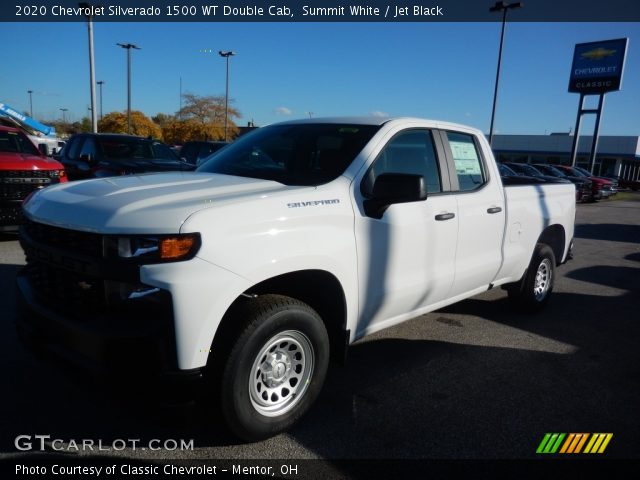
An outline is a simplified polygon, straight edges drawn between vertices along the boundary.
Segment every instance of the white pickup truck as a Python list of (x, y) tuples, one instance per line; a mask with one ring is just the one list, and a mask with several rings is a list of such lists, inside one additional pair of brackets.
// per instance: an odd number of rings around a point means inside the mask
[(416, 119), (334, 118), (286, 122), (258, 129), (215, 153), (197, 171), (112, 177), (52, 186), (28, 198), (23, 206), (28, 221), (20, 233), (28, 264), (17, 278), (21, 301), (18, 330), (29, 346), (54, 350), (81, 363), (139, 375), (170, 374), (202, 378), (218, 396), (223, 415), (233, 432), (246, 440), (265, 438), (289, 428), (310, 407), (322, 387), (330, 358), (344, 358), (348, 345), (366, 335), (502, 285), (519, 308), (537, 311), (547, 303), (552, 291), (556, 266), (569, 259), (574, 231), (575, 195), (573, 184), (523, 185), (504, 188), (488, 142), (480, 131), (460, 125)]

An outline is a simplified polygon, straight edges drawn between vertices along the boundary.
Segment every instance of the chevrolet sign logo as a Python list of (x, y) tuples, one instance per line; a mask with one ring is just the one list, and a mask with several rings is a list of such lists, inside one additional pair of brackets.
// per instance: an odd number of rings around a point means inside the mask
[(611, 50), (600, 47), (583, 53), (582, 52), (581, 56), (590, 60), (600, 60), (606, 57), (613, 56), (616, 52), (616, 50)]

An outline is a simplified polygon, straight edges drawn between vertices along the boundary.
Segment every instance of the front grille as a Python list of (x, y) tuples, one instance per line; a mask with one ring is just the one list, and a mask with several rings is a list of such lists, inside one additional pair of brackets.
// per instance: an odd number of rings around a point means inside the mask
[(23, 228), (32, 240), (53, 247), (60, 248), (82, 254), (97, 258), (102, 258), (103, 250), (102, 235), (94, 233), (67, 229), (43, 224), (27, 220)]
[(59, 177), (59, 170), (0, 170), (0, 179), (5, 178), (49, 178), (54, 179)]
[(29, 194), (35, 190), (43, 187), (42, 185), (24, 184), (12, 184), (0, 183), (0, 200), (15, 200), (20, 201), (25, 199)]
[(28, 269), (28, 277), (34, 292), (39, 301), (57, 311), (68, 313), (72, 316), (77, 316), (77, 312), (88, 313), (98, 311), (106, 306), (104, 290), (104, 281), (50, 266), (42, 262), (31, 262)]
[(59, 182), (59, 172), (56, 170), (0, 170), (0, 201), (23, 201), (29, 194), (35, 190), (43, 188), (51, 184)]

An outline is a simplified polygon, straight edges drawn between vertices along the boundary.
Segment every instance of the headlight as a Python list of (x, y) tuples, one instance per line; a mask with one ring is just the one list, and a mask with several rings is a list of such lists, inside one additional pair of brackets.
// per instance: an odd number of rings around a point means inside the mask
[(106, 258), (117, 258), (128, 259), (137, 263), (154, 263), (180, 261), (193, 258), (201, 245), (199, 233), (190, 233), (188, 234), (149, 236), (140, 235), (128, 236), (106, 236), (104, 243), (104, 253)]

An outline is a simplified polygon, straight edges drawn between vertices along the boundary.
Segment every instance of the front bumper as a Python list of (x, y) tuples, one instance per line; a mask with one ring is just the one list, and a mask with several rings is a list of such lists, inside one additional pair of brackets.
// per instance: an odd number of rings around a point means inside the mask
[(93, 373), (110, 376), (168, 380), (179, 382), (197, 380), (201, 375), (200, 369), (182, 370), (177, 369), (171, 297), (167, 292), (160, 291), (153, 295), (125, 302), (121, 305), (97, 310), (89, 308), (72, 313), (49, 306), (41, 302), (34, 287), (32, 267), (27, 266), (17, 276), (18, 303), (17, 328), (19, 336), (25, 346), (36, 353), (53, 353), (55, 357), (64, 359)]
[(19, 225), (23, 223), (24, 219), (20, 202), (0, 201), (0, 231), (18, 231)]

